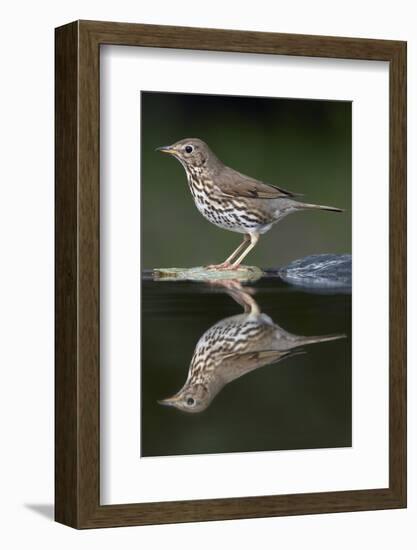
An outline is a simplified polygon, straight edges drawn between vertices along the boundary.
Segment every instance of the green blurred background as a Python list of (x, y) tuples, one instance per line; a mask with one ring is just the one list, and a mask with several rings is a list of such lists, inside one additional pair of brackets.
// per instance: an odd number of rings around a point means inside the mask
[(223, 162), (239, 171), (264, 181), (304, 194), (302, 200), (347, 209), (343, 214), (328, 212), (301, 212), (289, 216), (269, 231), (250, 255), (247, 263), (267, 267), (278, 266), (305, 255), (328, 252), (347, 253), (351, 251), (351, 102), (223, 96), (150, 92), (141, 92), (141, 162), (142, 269), (157, 267), (187, 267), (223, 261), (241, 241), (241, 235), (217, 228), (202, 217), (195, 207), (187, 184), (184, 170), (178, 161), (155, 152), (156, 147), (170, 144), (185, 137), (203, 138)]

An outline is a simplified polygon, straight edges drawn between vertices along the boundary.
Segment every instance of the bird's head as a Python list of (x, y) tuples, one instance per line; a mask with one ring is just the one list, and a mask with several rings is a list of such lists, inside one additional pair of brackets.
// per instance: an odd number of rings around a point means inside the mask
[(171, 406), (188, 413), (196, 413), (201, 412), (207, 408), (211, 401), (211, 397), (207, 388), (201, 384), (185, 385), (178, 393), (171, 397), (158, 401), (159, 404), (166, 406)]
[(185, 168), (198, 168), (209, 167), (212, 163), (216, 164), (218, 160), (205, 142), (197, 138), (185, 138), (173, 144), (174, 145), (160, 147), (156, 149), (157, 151), (171, 155), (178, 159)]

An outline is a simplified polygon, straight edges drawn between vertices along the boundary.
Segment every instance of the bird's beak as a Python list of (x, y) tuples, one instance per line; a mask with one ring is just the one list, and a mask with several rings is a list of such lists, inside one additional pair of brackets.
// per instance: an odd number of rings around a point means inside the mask
[(176, 152), (176, 150), (171, 146), (162, 146), (164, 147), (159, 147), (154, 150), (156, 151), (169, 154), (175, 154)]
[(172, 397), (156, 401), (158, 402), (158, 404), (165, 406), (175, 406), (177, 399), (175, 396)]

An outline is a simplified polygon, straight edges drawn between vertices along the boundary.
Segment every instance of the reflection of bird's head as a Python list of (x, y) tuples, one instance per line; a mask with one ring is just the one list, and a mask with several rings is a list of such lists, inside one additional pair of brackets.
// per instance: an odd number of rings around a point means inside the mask
[(186, 384), (178, 393), (171, 397), (159, 401), (159, 404), (171, 406), (188, 413), (195, 413), (203, 411), (207, 408), (211, 401), (210, 391), (202, 384), (196, 384)]
[(185, 138), (171, 145), (157, 148), (157, 151), (169, 154), (178, 159), (185, 168), (196, 168), (209, 167), (211, 164), (219, 162), (218, 160), (205, 142), (197, 138)]

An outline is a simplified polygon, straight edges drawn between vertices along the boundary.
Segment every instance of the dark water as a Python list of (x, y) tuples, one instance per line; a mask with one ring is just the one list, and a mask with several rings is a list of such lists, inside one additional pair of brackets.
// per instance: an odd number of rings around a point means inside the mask
[[(236, 300), (236, 292), (199, 283), (183, 282), (155, 282), (147, 275), (142, 282), (142, 371), (141, 454), (147, 456), (341, 447), (351, 446), (351, 295), (314, 293), (299, 290), (275, 278), (264, 278), (251, 286), (254, 292), (248, 300), (263, 313), (262, 320), (271, 319), (266, 324), (279, 334), (282, 328), (293, 335), (313, 336), (345, 334), (346, 338), (294, 347), (304, 352), (284, 356), (276, 363), (258, 367), (227, 383), (222, 383), (217, 395), (201, 412), (193, 413), (162, 405), (157, 402), (177, 393), (185, 383), (197, 343), (203, 334), (221, 320), (240, 315), (239, 322), (246, 319), (243, 308)], [(224, 369), (236, 369), (235, 356), (229, 355)], [(246, 354), (242, 360), (253, 361), (253, 354)], [(247, 294), (244, 287), (242, 297)]]

